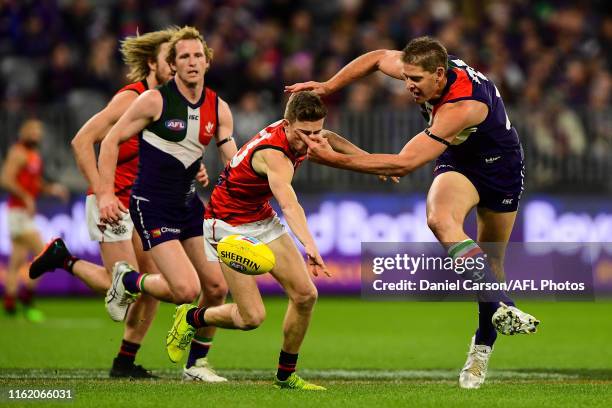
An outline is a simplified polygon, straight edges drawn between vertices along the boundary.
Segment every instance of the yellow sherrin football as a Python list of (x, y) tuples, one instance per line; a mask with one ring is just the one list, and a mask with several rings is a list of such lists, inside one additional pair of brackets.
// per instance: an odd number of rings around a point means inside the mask
[(275, 256), (268, 246), (255, 238), (243, 235), (235, 234), (224, 238), (217, 244), (217, 251), (219, 259), (228, 266), (238, 272), (249, 275), (259, 275), (269, 272), (275, 265)]

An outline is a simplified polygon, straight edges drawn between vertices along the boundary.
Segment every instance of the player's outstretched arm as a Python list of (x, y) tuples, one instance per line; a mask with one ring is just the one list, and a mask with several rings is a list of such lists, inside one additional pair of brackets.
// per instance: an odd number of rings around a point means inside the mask
[(308, 146), (308, 158), (313, 161), (333, 167), (386, 176), (404, 176), (439, 156), (462, 130), (477, 125), (485, 119), (488, 112), (486, 105), (480, 102), (469, 100), (443, 105), (438, 112), (431, 127), (413, 137), (404, 147), (399, 154), (390, 154), (348, 155), (334, 152), (328, 142), (322, 137), (313, 136), (309, 138), (299, 135)]
[(391, 50), (375, 50), (359, 56), (344, 67), (330, 79), (324, 82), (318, 82), (312, 81), (290, 85), (285, 87), (285, 92), (293, 93), (303, 91), (313, 91), (322, 96), (325, 96), (335, 92), (358, 79), (376, 71), (380, 71), (387, 75), (397, 79), (402, 79), (401, 51)]
[(274, 196), (280, 206), (287, 223), (294, 234), (303, 245), (308, 258), (307, 266), (309, 270), (314, 276), (318, 276), (319, 272), (324, 272), (327, 276), (331, 276), (320, 255), (313, 238), (308, 228), (305, 213), (298, 201), (294, 190), (291, 183), (294, 172), (293, 166), (290, 160), (280, 151), (273, 149), (264, 149), (255, 153), (253, 157), (253, 167), (258, 173), (267, 175), (269, 185)]
[(327, 140), (334, 151), (341, 153), (350, 155), (359, 154), (367, 154), (369, 153), (360, 148), (349, 141), (343, 137), (332, 131), (324, 129), (321, 136)]
[(237, 147), (235, 141), (232, 136), (233, 134), (233, 119), (231, 111), (228, 104), (223, 99), (219, 98), (218, 112), (219, 118), (218, 130), (216, 136), (216, 141), (223, 163), (225, 164), (237, 153)]
[[(360, 148), (341, 136), (333, 132), (328, 130), (324, 130), (321, 135), (324, 138), (326, 138), (333, 150), (337, 152), (350, 155), (365, 154), (369, 154), (368, 152)], [(399, 183), (399, 177), (393, 177), (389, 178), (385, 176), (379, 175), (379, 179), (384, 182), (390, 180), (394, 183)]]
[(112, 127), (127, 110), (138, 96), (137, 92), (129, 91), (125, 91), (116, 95), (108, 104), (104, 109), (96, 114), (83, 125), (72, 140), (71, 145), (75, 159), (79, 168), (91, 187), (93, 191), (99, 190), (99, 175), (96, 163), (96, 158), (94, 149), (94, 145), (101, 142)]
[(161, 94), (156, 90), (150, 90), (139, 96), (111, 129), (101, 144), (98, 166), (100, 177), (99, 190), (95, 192), (98, 200), (98, 205), (100, 212), (100, 219), (104, 222), (114, 223), (120, 220), (123, 212), (127, 212), (127, 210), (114, 194), (114, 179), (120, 143), (127, 140), (133, 135), (143, 130), (150, 122), (159, 118), (161, 114), (163, 105)]

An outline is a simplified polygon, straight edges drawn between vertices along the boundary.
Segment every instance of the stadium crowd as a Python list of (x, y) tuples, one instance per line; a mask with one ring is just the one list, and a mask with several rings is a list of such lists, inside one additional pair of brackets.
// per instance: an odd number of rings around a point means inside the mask
[[(118, 41), (127, 36), (172, 25), (194, 25), (200, 29), (216, 54), (207, 80), (233, 107), (238, 140), (245, 140), (275, 116), (281, 103), (283, 85), (308, 80), (325, 80), (350, 60), (366, 51), (381, 48), (401, 49), (410, 38), (426, 34), (435, 36), (447, 46), (448, 50), (493, 79), (510, 109), (529, 131), (523, 137), (543, 158), (609, 162), (612, 146), (612, 112), (610, 108), (612, 53), (612, 18), (603, 1), (512, 1), (388, 0), (375, 1), (357, 0), (227, 0), (221, 1), (171, 0), (0, 0), (0, 78), (1, 110), (5, 115), (25, 111), (35, 113), (49, 106), (69, 107), (104, 104), (125, 81), (125, 70), (118, 54)], [(349, 112), (366, 113), (373, 109), (406, 109), (410, 98), (402, 83), (375, 76), (325, 100), (332, 108), (339, 107)], [(555, 177), (543, 165), (539, 177)]]

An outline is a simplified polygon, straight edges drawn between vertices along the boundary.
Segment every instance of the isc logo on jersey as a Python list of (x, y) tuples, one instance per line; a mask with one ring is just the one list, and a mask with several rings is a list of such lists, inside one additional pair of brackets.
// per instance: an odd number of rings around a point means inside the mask
[(275, 266), (275, 256), (268, 246), (255, 238), (236, 234), (225, 237), (217, 244), (217, 252), (220, 260), (228, 266), (238, 272), (250, 275), (258, 275), (269, 272)]

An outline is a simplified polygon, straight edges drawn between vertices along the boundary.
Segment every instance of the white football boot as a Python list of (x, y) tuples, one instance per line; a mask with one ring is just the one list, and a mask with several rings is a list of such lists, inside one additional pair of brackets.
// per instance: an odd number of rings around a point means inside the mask
[(498, 332), (504, 335), (527, 334), (535, 333), (540, 322), (533, 316), (528, 314), (513, 306), (508, 306), (501, 302), (500, 301), (500, 306), (492, 316), (492, 323)]
[(228, 380), (223, 377), (218, 375), (209, 363), (208, 364), (207, 358), (201, 358), (196, 360), (196, 364), (188, 368), (184, 367), (183, 372), (183, 381), (199, 381), (213, 383), (227, 382)]
[(127, 262), (119, 261), (114, 264), (112, 272), (112, 283), (106, 294), (105, 301), (106, 309), (112, 320), (117, 322), (124, 321), (129, 305), (137, 299), (138, 294), (133, 294), (127, 291), (122, 280), (124, 274), (135, 270)]
[(473, 336), (471, 342), (466, 363), (465, 364), (460, 373), (459, 382), (460, 387), (466, 389), (477, 389), (484, 383), (487, 372), (489, 360), (492, 354), (493, 348), (485, 345), (475, 345), (475, 336)]

